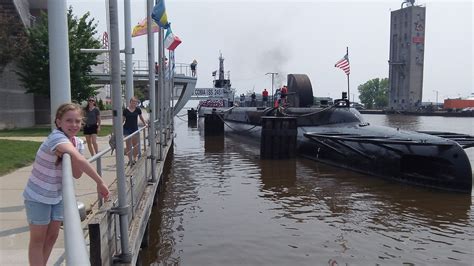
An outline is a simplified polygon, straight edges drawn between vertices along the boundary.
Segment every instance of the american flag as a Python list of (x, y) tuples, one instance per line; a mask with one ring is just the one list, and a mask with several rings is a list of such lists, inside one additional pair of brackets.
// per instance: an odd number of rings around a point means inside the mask
[(347, 53), (342, 59), (337, 62), (336, 61), (335, 67), (342, 69), (346, 74), (347, 75), (351, 74), (350, 73), (350, 67), (348, 55)]

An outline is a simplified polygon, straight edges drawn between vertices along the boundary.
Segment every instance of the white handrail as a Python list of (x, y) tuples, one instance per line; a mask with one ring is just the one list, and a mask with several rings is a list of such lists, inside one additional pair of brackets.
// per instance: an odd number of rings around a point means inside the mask
[(71, 158), (69, 154), (64, 153), (62, 157), (62, 188), (64, 211), (64, 238), (66, 254), (66, 263), (69, 265), (90, 265), (89, 255), (87, 251), (85, 240), (81, 225), (81, 221), (75, 195), (74, 183), (73, 179)]

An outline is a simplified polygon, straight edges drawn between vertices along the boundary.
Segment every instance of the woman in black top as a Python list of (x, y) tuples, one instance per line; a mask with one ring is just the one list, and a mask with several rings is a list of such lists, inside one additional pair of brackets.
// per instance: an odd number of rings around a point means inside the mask
[[(138, 116), (146, 128), (147, 124), (142, 115), (141, 109), (137, 107), (138, 101), (136, 97), (131, 97), (129, 104), (123, 111), (123, 118), (124, 122), (123, 127), (123, 132), (124, 136), (130, 135), (138, 130)], [(138, 146), (139, 138), (139, 134), (136, 134), (130, 139), (126, 141), (126, 145), (125, 154), (128, 155), (130, 164), (134, 164), (137, 158), (139, 151), (139, 144)], [(130, 151), (133, 146), (133, 157)]]
[(84, 108), (84, 112), (85, 124), (83, 130), (86, 140), (89, 151), (92, 157), (98, 152), (97, 135), (100, 130), (101, 121), (100, 116), (100, 112), (95, 103), (95, 99), (91, 97), (88, 100), (88, 105)]

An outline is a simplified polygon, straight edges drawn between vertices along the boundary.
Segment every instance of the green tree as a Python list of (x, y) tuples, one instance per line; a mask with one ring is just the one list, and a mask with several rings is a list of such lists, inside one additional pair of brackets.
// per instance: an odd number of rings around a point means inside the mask
[(105, 107), (102, 99), (99, 99), (97, 103), (97, 104), (99, 108), (99, 110), (105, 110)]
[(358, 86), (358, 90), (360, 95), (359, 97), (361, 102), (365, 105), (365, 107), (369, 109), (376, 108), (383, 108), (388, 106), (389, 97), (388, 84), (388, 78), (379, 79), (378, 77), (374, 79), (370, 80), (363, 84)]
[[(83, 53), (79, 52), (81, 48), (101, 48), (101, 44), (99, 40), (93, 37), (96, 33), (97, 23), (94, 22), (94, 18), (89, 19), (90, 13), (88, 12), (79, 18), (72, 14), (72, 8), (70, 7), (67, 14), (69, 34), (70, 77), (71, 91), (71, 97), (73, 101), (80, 103), (89, 97), (96, 95), (97, 88), (91, 86), (94, 80), (89, 75), (92, 65), (97, 65), (96, 54)], [(48, 30), (48, 21), (47, 14), (42, 13), (37, 25), (27, 30), (28, 47), (20, 58), (19, 65), (20, 71), (16, 72), (20, 80), (27, 89), (27, 93), (33, 93), (46, 96), (50, 96), (49, 63)]]
[(26, 34), (23, 26), (21, 22), (8, 13), (0, 13), (0, 73), (3, 71), (4, 67), (14, 59), (20, 56), (25, 49), (27, 44)]

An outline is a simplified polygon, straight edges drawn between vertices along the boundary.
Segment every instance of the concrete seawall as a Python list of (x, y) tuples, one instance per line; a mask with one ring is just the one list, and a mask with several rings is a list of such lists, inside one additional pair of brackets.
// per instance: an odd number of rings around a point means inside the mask
[(474, 117), (474, 112), (449, 112), (445, 111), (423, 112), (419, 112), (397, 111), (390, 111), (380, 110), (370, 109), (367, 109), (363, 110), (357, 110), (362, 114), (380, 114), (391, 115), (396, 114), (403, 115), (424, 116), (434, 116), (453, 117)]

